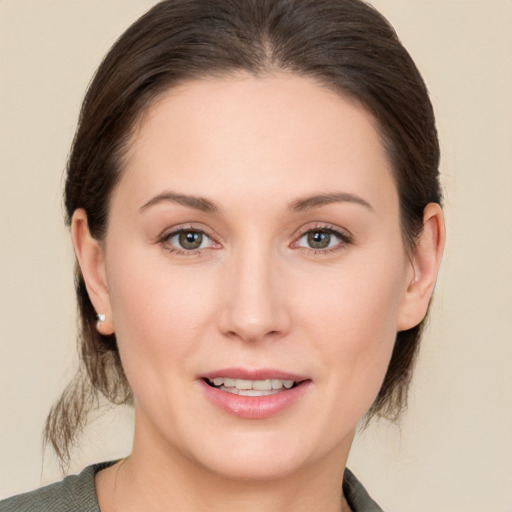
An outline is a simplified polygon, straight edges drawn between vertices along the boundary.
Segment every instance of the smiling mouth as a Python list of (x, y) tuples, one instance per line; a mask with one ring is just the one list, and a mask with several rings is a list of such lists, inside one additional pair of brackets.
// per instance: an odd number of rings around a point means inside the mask
[(212, 379), (204, 378), (205, 382), (210, 386), (222, 391), (233, 394), (243, 396), (250, 396), (255, 397), (266, 396), (287, 391), (296, 387), (298, 382), (291, 380), (273, 379), (257, 380), (237, 379), (231, 378), (217, 377)]

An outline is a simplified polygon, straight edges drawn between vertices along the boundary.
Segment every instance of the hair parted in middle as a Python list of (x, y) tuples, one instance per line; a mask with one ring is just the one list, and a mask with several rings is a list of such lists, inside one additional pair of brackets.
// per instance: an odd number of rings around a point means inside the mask
[[(68, 164), (65, 191), (65, 205), (68, 225), (75, 209), (85, 209), (91, 235), (101, 242), (107, 229), (111, 194), (123, 174), (124, 160), (138, 121), (158, 97), (178, 85), (205, 77), (228, 76), (243, 73), (260, 76), (283, 72), (315, 78), (318, 83), (358, 102), (374, 117), (393, 170), (399, 197), (403, 238), (406, 249), (411, 251), (422, 228), (424, 207), (430, 202), (441, 203), (441, 195), (438, 177), (439, 147), (433, 111), (425, 85), (415, 65), (387, 20), (368, 4), (359, 0), (166, 0), (157, 4), (138, 20), (118, 39), (101, 64), (85, 96)], [(81, 358), (79, 371), (50, 413), (44, 435), (65, 465), (76, 436), (85, 425), (88, 413), (103, 395), (112, 403), (131, 403), (132, 395), (121, 364), (115, 335), (103, 336), (96, 329), (97, 316), (88, 295), (82, 275), (76, 267), (76, 285), (80, 322), (79, 338)], [(407, 391), (422, 329), (422, 324), (397, 334), (393, 354), (383, 385), (367, 416), (379, 415), (395, 419), (406, 403)]]

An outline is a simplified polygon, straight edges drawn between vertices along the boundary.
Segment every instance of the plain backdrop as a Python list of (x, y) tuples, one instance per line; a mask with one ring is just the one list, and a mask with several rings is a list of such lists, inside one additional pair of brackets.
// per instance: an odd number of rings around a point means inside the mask
[[(410, 395), (410, 406), (399, 427), (377, 422), (356, 440), (349, 464), (384, 509), (396, 512), (512, 512), (512, 228), (512, 0), (374, 0), (374, 5), (389, 18), (425, 77), (436, 111), (443, 153), (442, 171), (448, 232), (448, 242), (429, 325)], [(57, 479), (61, 476), (51, 452), (42, 457), (41, 432), (47, 412), (76, 367), (75, 306), (72, 279), (73, 257), (61, 211), (62, 177), (84, 90), (102, 57), (125, 28), (155, 2), (147, 0), (0, 0), (0, 497), (4, 497)], [(105, 409), (94, 415), (70, 471), (75, 473), (88, 463), (125, 456), (130, 448), (132, 414), (129, 408)]]

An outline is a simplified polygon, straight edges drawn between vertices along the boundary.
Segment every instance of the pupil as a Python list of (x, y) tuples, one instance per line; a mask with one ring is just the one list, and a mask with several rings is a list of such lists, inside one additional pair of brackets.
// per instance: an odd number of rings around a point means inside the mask
[(186, 249), (196, 249), (200, 247), (202, 242), (202, 233), (190, 231), (180, 232), (179, 241), (181, 246)]
[(309, 233), (308, 238), (308, 242), (311, 247), (314, 248), (320, 249), (328, 247), (330, 242), (330, 234), (322, 231), (314, 231)]

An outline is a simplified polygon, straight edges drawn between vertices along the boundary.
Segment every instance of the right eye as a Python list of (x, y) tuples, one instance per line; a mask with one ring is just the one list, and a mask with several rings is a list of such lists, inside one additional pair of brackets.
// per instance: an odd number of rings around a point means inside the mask
[(199, 253), (204, 249), (216, 246), (215, 242), (203, 231), (195, 229), (184, 229), (176, 230), (166, 235), (162, 239), (162, 241), (165, 245), (167, 250), (180, 254), (190, 254), (190, 255)]
[(291, 248), (296, 248), (312, 252), (317, 255), (326, 255), (345, 248), (352, 243), (351, 237), (336, 226), (330, 225), (325, 225), (321, 223), (310, 227), (302, 233), (300, 237), (291, 244)]
[(305, 246), (301, 245), (300, 241), (304, 239), (304, 243), (308, 248), (321, 250), (330, 248), (340, 244), (341, 236), (332, 230), (322, 229), (317, 229), (313, 230), (310, 230), (300, 237), (299, 241), (297, 242), (297, 246)]

